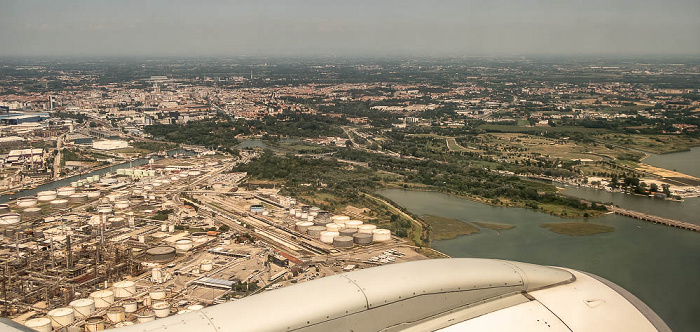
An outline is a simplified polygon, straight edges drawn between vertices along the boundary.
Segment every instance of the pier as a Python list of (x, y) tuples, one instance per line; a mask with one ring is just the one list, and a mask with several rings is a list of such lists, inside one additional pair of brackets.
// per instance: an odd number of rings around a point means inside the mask
[(624, 209), (612, 206), (607, 208), (611, 211), (616, 214), (633, 218), (637, 219), (679, 228), (700, 232), (700, 225), (698, 225), (686, 222), (671, 219), (647, 214), (640, 212)]

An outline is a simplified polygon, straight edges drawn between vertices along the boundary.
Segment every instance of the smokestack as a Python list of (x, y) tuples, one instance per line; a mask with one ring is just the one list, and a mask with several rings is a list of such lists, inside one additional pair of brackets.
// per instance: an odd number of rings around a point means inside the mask
[(67, 264), (67, 268), (70, 269), (73, 267), (72, 256), (71, 239), (70, 235), (67, 235), (66, 240), (66, 252)]

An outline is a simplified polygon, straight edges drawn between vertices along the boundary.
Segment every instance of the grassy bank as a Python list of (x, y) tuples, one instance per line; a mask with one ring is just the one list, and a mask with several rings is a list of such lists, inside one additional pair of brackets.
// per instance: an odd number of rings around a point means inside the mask
[(457, 236), (474, 234), (479, 232), (479, 229), (469, 223), (456, 219), (448, 218), (432, 215), (423, 215), (423, 220), (431, 227), (432, 233), (432, 240), (444, 240), (456, 238)]
[(561, 223), (547, 223), (541, 224), (541, 227), (545, 228), (552, 232), (565, 235), (572, 236), (587, 236), (604, 233), (610, 232), (614, 231), (614, 227), (610, 226), (586, 222), (563, 222)]
[(516, 227), (515, 225), (503, 224), (499, 224), (480, 222), (472, 222), (472, 223), (481, 228), (483, 228), (498, 231), (507, 230), (512, 229)]

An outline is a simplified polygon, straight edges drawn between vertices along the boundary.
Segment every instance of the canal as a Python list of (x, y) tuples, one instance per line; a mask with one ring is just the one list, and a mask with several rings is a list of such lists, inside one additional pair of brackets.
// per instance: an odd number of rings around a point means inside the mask
[(377, 192), (419, 215), (430, 214), (470, 222), (475, 221), (516, 225), (514, 229), (499, 232), (483, 229), (477, 234), (462, 236), (450, 240), (434, 241), (433, 247), (454, 257), (498, 258), (547, 265), (563, 266), (594, 273), (610, 280), (631, 291), (659, 314), (674, 331), (696, 331), (700, 325), (700, 317), (697, 313), (700, 303), (695, 284), (700, 278), (700, 233), (654, 224), (616, 215), (607, 215), (590, 221), (615, 227), (615, 232), (582, 237), (574, 237), (553, 233), (540, 227), (541, 223), (561, 222), (569, 220), (526, 209), (495, 207), (441, 193), (387, 189)]
[[(4, 195), (0, 196), (0, 203), (6, 203), (15, 199), (22, 197), (35, 195), (42, 191), (51, 190), (65, 186), (69, 186), (71, 182), (74, 182), (87, 177), (95, 175), (102, 175), (115, 172), (120, 169), (128, 168), (146, 164), (150, 158), (141, 158), (129, 161), (123, 163), (112, 165), (108, 167), (83, 174), (70, 177), (40, 185), (32, 189), (22, 190), (10, 195)], [(167, 152), (169, 156), (173, 156), (176, 154), (181, 154), (190, 156), (195, 154), (191, 151), (178, 149), (176, 150), (171, 150)], [(155, 160), (161, 159), (163, 157), (155, 156), (151, 158)]]

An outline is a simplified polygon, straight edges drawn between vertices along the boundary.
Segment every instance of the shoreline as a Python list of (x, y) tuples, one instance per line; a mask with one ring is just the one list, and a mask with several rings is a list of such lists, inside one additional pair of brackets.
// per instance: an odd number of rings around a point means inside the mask
[(534, 211), (550, 215), (568, 219), (585, 219), (602, 217), (606, 213), (602, 213), (599, 215), (595, 215), (587, 217), (582, 216), (578, 216), (560, 215), (555, 213), (551, 213), (546, 210), (530, 208), (524, 205), (514, 204), (509, 201), (505, 204), (501, 205), (492, 203), (487, 200), (472, 196), (456, 194), (449, 191), (436, 189), (416, 189), (400, 187), (394, 187), (390, 186), (382, 189), (398, 189), (410, 191), (414, 191), (435, 192), (446, 194), (452, 196), (465, 199), (479, 203), (495, 207), (512, 208), (520, 208)]

